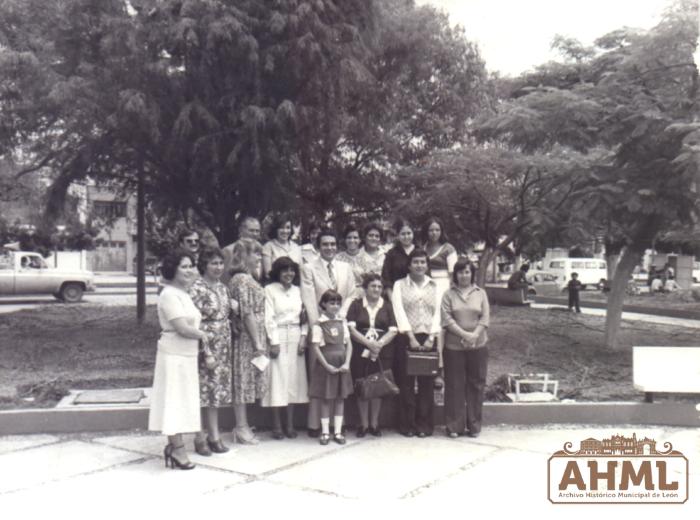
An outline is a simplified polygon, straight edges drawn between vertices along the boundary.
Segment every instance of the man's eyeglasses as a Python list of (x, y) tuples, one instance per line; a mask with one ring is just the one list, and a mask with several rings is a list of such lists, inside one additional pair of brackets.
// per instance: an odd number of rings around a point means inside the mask
[(199, 244), (199, 239), (184, 239), (185, 243), (194, 245)]

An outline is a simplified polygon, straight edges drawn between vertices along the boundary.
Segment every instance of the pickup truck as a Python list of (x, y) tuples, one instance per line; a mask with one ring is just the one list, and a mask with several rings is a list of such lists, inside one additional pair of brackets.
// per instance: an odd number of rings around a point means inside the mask
[(95, 291), (94, 278), (94, 272), (83, 270), (61, 270), (48, 267), (41, 255), (33, 252), (11, 251), (7, 253), (0, 253), (0, 296), (17, 295), (50, 294), (63, 301), (72, 303), (81, 301), (84, 291)]

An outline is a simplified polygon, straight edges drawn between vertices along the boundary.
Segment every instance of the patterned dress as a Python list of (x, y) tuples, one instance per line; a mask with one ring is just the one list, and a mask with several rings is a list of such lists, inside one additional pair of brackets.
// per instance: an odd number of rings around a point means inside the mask
[(351, 265), (357, 286), (361, 286), (363, 281), (363, 275), (370, 273), (375, 273), (381, 275), (385, 254), (379, 249), (374, 255), (370, 255), (362, 246), (356, 254), (352, 255), (345, 251), (338, 253), (335, 258), (339, 261), (345, 262)]
[(258, 344), (266, 346), (266, 334), (264, 318), (265, 298), (264, 288), (248, 273), (238, 273), (231, 278), (229, 285), (229, 290), (232, 298), (239, 303), (239, 313), (234, 315), (233, 324), (234, 337), (232, 362), (233, 366), (233, 399), (235, 404), (253, 403), (258, 399), (262, 399), (267, 391), (267, 378), (265, 373), (260, 371), (251, 363), (256, 354), (254, 343), (244, 324), (244, 317), (251, 313), (257, 325)]
[(342, 251), (337, 254), (335, 258), (337, 261), (344, 262), (350, 265), (354, 276), (355, 280), (357, 286), (361, 286), (362, 282), (362, 276), (364, 273), (362, 262), (361, 263), (362, 257), (359, 249), (358, 252), (354, 254), (351, 254), (346, 251)]
[(231, 312), (231, 305), (228, 291), (222, 282), (217, 282), (213, 285), (208, 284), (204, 279), (200, 278), (193, 283), (189, 290), (190, 297), (202, 315), (200, 329), (206, 333), (208, 341), (205, 347), (204, 355), (212, 355), (216, 361), (216, 366), (210, 370), (205, 367), (203, 358), (199, 363), (200, 399), (202, 407), (219, 407), (230, 405), (232, 401), (231, 324), (229, 320)]

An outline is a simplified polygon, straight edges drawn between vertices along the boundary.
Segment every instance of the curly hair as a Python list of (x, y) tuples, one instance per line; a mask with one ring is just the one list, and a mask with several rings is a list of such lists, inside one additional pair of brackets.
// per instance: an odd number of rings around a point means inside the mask
[(366, 290), (372, 282), (377, 281), (384, 283), (383, 282), (381, 275), (377, 274), (377, 273), (370, 272), (365, 274), (364, 274), (362, 278), (362, 287)]
[(195, 257), (187, 250), (181, 248), (177, 248), (167, 252), (163, 257), (161, 261), (161, 274), (164, 279), (170, 281), (174, 279), (177, 270), (183, 258), (189, 258), (193, 266), (195, 263)]
[(365, 240), (370, 231), (376, 230), (379, 234), (381, 242), (384, 240), (384, 230), (381, 225), (375, 222), (370, 222), (372, 223), (367, 224), (362, 231), (362, 236), (363, 240)]
[(219, 248), (210, 247), (204, 249), (199, 255), (197, 262), (197, 267), (200, 274), (204, 275), (207, 266), (214, 258), (220, 258), (223, 262), (225, 259), (223, 253)]

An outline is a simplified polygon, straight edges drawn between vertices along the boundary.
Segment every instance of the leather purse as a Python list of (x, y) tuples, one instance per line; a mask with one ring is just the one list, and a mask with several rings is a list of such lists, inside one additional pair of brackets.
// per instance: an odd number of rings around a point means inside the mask
[(376, 373), (370, 374), (358, 379), (355, 382), (355, 392), (358, 397), (365, 400), (379, 398), (387, 396), (399, 394), (399, 389), (395, 383), (391, 369), (384, 370), (380, 359), (378, 358), (379, 367), (380, 371)]
[(409, 376), (437, 376), (439, 373), (439, 355), (437, 351), (413, 351), (408, 349), (405, 351), (406, 359), (406, 374)]

